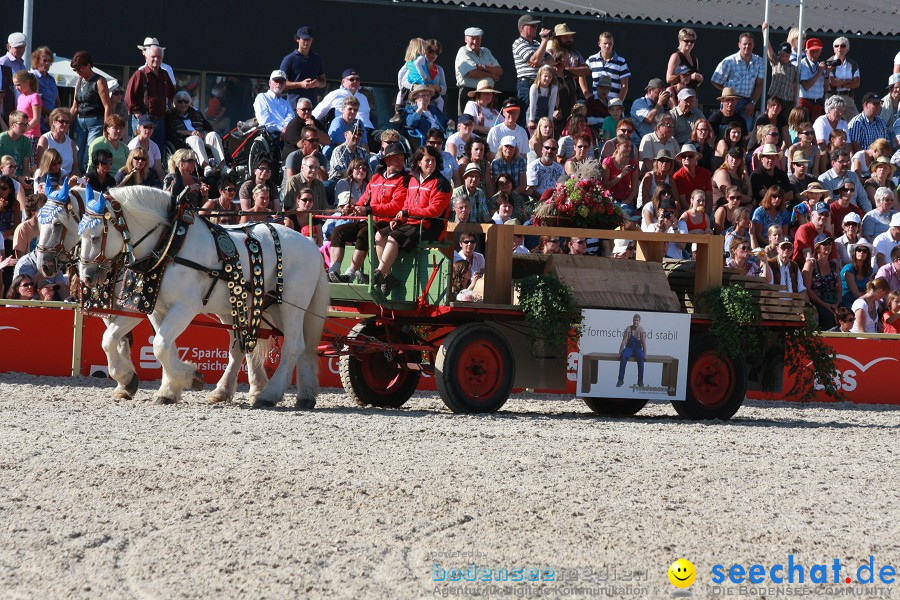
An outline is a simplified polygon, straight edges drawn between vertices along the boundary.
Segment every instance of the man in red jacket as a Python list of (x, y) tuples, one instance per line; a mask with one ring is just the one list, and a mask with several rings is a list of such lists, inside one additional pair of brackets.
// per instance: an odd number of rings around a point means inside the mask
[(166, 138), (165, 115), (175, 95), (175, 88), (168, 74), (161, 68), (163, 49), (158, 46), (149, 46), (144, 52), (146, 64), (135, 71), (129, 80), (126, 89), (125, 101), (133, 120), (133, 130), (137, 130), (138, 122), (142, 116), (146, 115), (154, 122), (155, 126), (152, 138), (161, 150), (165, 148)]
[(416, 247), (421, 239), (435, 241), (443, 239), (449, 211), (452, 186), (448, 180), (441, 175), (442, 165), (442, 156), (440, 151), (430, 146), (422, 146), (413, 155), (411, 162), (413, 171), (411, 176), (405, 202), (402, 208), (390, 222), (389, 229), (383, 229), (376, 235), (376, 250), (379, 255), (379, 265), (373, 276), (373, 282), (381, 287), (382, 293), (386, 295), (401, 282), (391, 274), (391, 269), (401, 250), (410, 250)]
[[(402, 146), (397, 142), (386, 147), (382, 159), (382, 164), (369, 182), (364, 193), (353, 207), (349, 205), (344, 209), (345, 215), (367, 216), (371, 214), (375, 220), (374, 227), (376, 232), (388, 228), (391, 220), (403, 207), (406, 200), (409, 176), (404, 169), (405, 158)], [(330, 256), (332, 263), (328, 272), (329, 280), (335, 283), (347, 283), (353, 281), (366, 284), (366, 279), (360, 269), (367, 254), (369, 243), (367, 220), (355, 220), (335, 228), (331, 238)], [(346, 245), (352, 243), (356, 244), (350, 265), (342, 275), (340, 269), (343, 259)]]

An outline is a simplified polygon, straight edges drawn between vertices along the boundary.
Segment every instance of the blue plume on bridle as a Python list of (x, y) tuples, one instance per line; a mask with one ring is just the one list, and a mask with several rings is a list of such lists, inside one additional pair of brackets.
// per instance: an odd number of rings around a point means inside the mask
[(86, 195), (87, 199), (85, 213), (80, 222), (78, 228), (78, 234), (81, 235), (84, 230), (91, 228), (97, 225), (104, 216), (106, 209), (106, 199), (101, 191), (96, 197), (93, 189), (88, 184), (86, 187)]
[(44, 189), (44, 193), (48, 200), (38, 212), (38, 224), (51, 224), (56, 216), (65, 209), (69, 202), (69, 189), (68, 180), (66, 180), (64, 186), (53, 193), (50, 182), (49, 174), (45, 180)]
[(49, 201), (60, 204), (65, 205), (69, 203), (69, 182), (67, 178), (64, 178), (64, 183), (59, 189), (54, 192), (51, 187), (49, 174), (45, 181), (45, 194)]

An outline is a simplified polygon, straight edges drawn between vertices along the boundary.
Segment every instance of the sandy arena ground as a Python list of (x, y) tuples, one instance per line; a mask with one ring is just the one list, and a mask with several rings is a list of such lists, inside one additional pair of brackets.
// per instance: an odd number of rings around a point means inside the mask
[[(495, 416), (452, 416), (435, 395), (420, 394), (401, 411), (357, 409), (337, 390), (324, 390), (315, 412), (248, 410), (242, 389), (234, 404), (209, 406), (201, 393), (187, 393), (185, 404), (160, 407), (149, 402), (156, 383), (143, 383), (135, 401), (112, 402), (110, 382), (2, 374), (0, 378), (0, 532), (0, 596), (5, 598), (312, 598), (537, 597), (669, 598), (674, 589), (665, 577), (668, 565), (681, 556), (696, 564), (695, 599), (735, 593), (711, 585), (712, 565), (784, 563), (790, 554), (806, 567), (839, 559), (852, 572), (873, 554), (875, 566), (900, 563), (897, 432), (900, 410), (885, 408), (748, 403), (729, 423), (699, 424), (678, 420), (670, 405), (652, 405), (631, 419), (594, 418), (581, 401), (515, 397)], [(434, 581), (443, 574), (475, 562), (480, 570), (539, 568), (541, 578), (553, 569), (553, 583), (522, 585)], [(900, 583), (878, 588), (882, 596), (900, 597)]]

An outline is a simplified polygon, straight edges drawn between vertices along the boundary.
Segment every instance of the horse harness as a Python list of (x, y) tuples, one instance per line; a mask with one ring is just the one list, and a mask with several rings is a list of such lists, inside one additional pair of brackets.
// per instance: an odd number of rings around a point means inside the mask
[[(134, 260), (130, 233), (119, 202), (110, 197), (109, 216), (104, 221), (100, 255), (95, 259), (101, 267), (113, 273), (122, 268), (126, 269), (123, 287), (119, 299), (124, 307), (149, 315), (155, 308), (165, 270), (171, 262), (205, 272), (212, 280), (202, 301), (205, 307), (219, 279), (225, 281), (228, 287), (235, 340), (243, 353), (251, 352), (257, 344), (259, 327), (265, 310), (273, 304), (282, 304), (284, 286), (283, 253), (279, 235), (272, 224), (266, 223), (273, 240), (276, 258), (276, 284), (274, 290), (266, 292), (265, 285), (262, 242), (250, 232), (255, 225), (225, 228), (202, 217), (213, 238), (221, 268), (210, 268), (177, 255), (182, 247), (189, 228), (195, 218), (193, 213), (186, 211), (187, 202), (177, 202), (173, 217), (152, 252), (138, 261)], [(109, 222), (121, 233), (124, 243), (123, 250), (111, 261), (104, 254)], [(107, 284), (92, 291), (91, 300), (100, 304), (92, 308), (107, 307), (114, 294), (115, 277), (106, 277)], [(245, 279), (240, 256), (230, 233), (243, 233), (249, 260), (250, 282)], [(155, 230), (151, 230), (134, 245), (139, 244)]]
[[(38, 244), (35, 251), (51, 255), (57, 262), (60, 269), (78, 261), (74, 257), (75, 249), (71, 252), (65, 248), (64, 241), (65, 237), (61, 235), (59, 240), (54, 246), (49, 247)], [(86, 204), (80, 193), (76, 190), (72, 190), (71, 195), (75, 197), (79, 208), (79, 215), (84, 215)], [(53, 201), (58, 206), (52, 214), (57, 211), (66, 210), (72, 219), (76, 219), (76, 215), (69, 203), (64, 204)], [(79, 247), (76, 244), (75, 248)]]

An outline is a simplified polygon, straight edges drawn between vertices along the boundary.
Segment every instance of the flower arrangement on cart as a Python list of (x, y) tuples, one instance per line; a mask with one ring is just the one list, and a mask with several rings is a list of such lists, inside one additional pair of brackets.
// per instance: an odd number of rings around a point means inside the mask
[(541, 226), (574, 227), (593, 228), (607, 230), (614, 230), (622, 224), (624, 216), (622, 208), (617, 204), (609, 190), (605, 189), (600, 182), (599, 177), (583, 177), (556, 184), (555, 188), (546, 192), (533, 208), (533, 224)]

